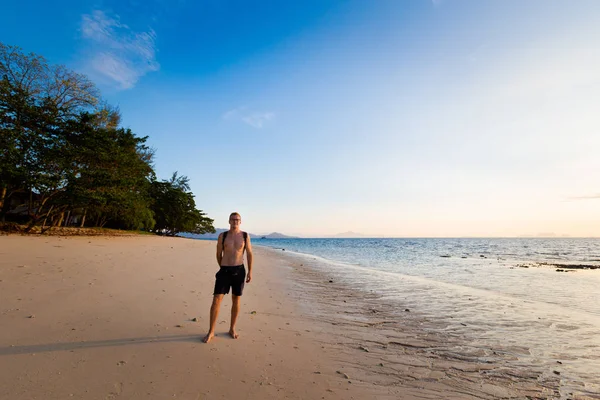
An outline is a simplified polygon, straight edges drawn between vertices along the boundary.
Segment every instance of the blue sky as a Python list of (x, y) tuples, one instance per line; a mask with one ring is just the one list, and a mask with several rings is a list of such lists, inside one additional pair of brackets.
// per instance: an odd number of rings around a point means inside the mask
[(402, 1), (165, 1), (67, 1), (50, 3), (38, 1), (5, 4), (0, 19), (0, 40), (91, 76), (108, 102), (121, 108), (124, 124), (156, 147), (156, 170), (162, 179), (177, 171), (190, 177), (198, 206), (214, 218), (216, 227), (226, 227), (229, 211), (241, 212), (244, 229), (261, 234), (276, 231), (309, 237), (351, 231), (380, 236), (506, 236), (547, 234), (600, 237), (600, 56), (600, 1)]

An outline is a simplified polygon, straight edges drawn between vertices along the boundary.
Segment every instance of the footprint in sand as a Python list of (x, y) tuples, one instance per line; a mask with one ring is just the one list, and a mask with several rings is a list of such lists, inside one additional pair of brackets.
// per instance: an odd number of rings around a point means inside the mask
[(121, 395), (123, 391), (123, 383), (119, 382), (114, 384), (114, 391), (110, 392), (105, 398), (107, 400), (113, 399)]

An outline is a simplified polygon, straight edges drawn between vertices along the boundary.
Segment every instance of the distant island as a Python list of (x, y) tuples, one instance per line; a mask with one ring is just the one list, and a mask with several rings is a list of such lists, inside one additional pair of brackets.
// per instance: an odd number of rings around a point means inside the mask
[[(230, 229), (217, 228), (215, 233), (198, 234), (188, 233), (182, 233), (178, 236), (189, 238), (199, 239), (216, 240), (221, 233), (229, 230)], [(265, 235), (260, 235), (252, 233), (249, 233), (250, 237), (254, 239), (291, 239), (299, 237), (285, 235), (281, 233), (275, 232)]]
[(262, 239), (292, 239), (297, 238), (299, 237), (293, 236), (289, 236), (281, 233), (275, 232), (274, 232), (267, 235), (263, 235), (259, 237)]
[[(333, 235), (320, 236), (322, 238), (326, 239), (359, 238), (380, 238), (384, 236), (377, 236), (364, 234), (351, 231), (339, 233)], [(182, 233), (178, 236), (197, 239), (216, 240), (221, 233), (229, 230), (224, 228), (217, 228), (215, 233), (196, 234), (188, 233)], [(297, 239), (301, 237), (288, 235), (277, 232), (273, 232), (268, 234), (261, 234), (249, 233), (252, 239)]]

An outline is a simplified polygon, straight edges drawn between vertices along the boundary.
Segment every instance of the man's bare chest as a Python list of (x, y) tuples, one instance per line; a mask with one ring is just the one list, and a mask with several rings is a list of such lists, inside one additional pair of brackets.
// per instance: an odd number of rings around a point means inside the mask
[(237, 253), (238, 252), (243, 251), (245, 243), (244, 239), (243, 234), (240, 233), (239, 235), (234, 235), (230, 234), (225, 238), (224, 245), (224, 252), (233, 252)]

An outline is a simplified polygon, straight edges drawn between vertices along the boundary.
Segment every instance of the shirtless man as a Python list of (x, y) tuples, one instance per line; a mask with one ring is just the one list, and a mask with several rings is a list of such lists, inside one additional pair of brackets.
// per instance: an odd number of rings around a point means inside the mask
[[(240, 230), (241, 218), (240, 213), (234, 212), (229, 217), (230, 230), (220, 234), (217, 243), (217, 259), (220, 269), (216, 275), (216, 279), (213, 300), (210, 311), (210, 327), (208, 333), (203, 340), (206, 344), (213, 338), (216, 322), (223, 297), (232, 289), (232, 298), (231, 321), (229, 333), (232, 338), (237, 339), (239, 336), (235, 329), (236, 321), (239, 313), (240, 303), (240, 299), (244, 287), (244, 283), (250, 283), (252, 279), (252, 270), (253, 256), (250, 237), (247, 233)], [(243, 259), (244, 251), (246, 251), (248, 264), (248, 271), (247, 276), (243, 263)]]

